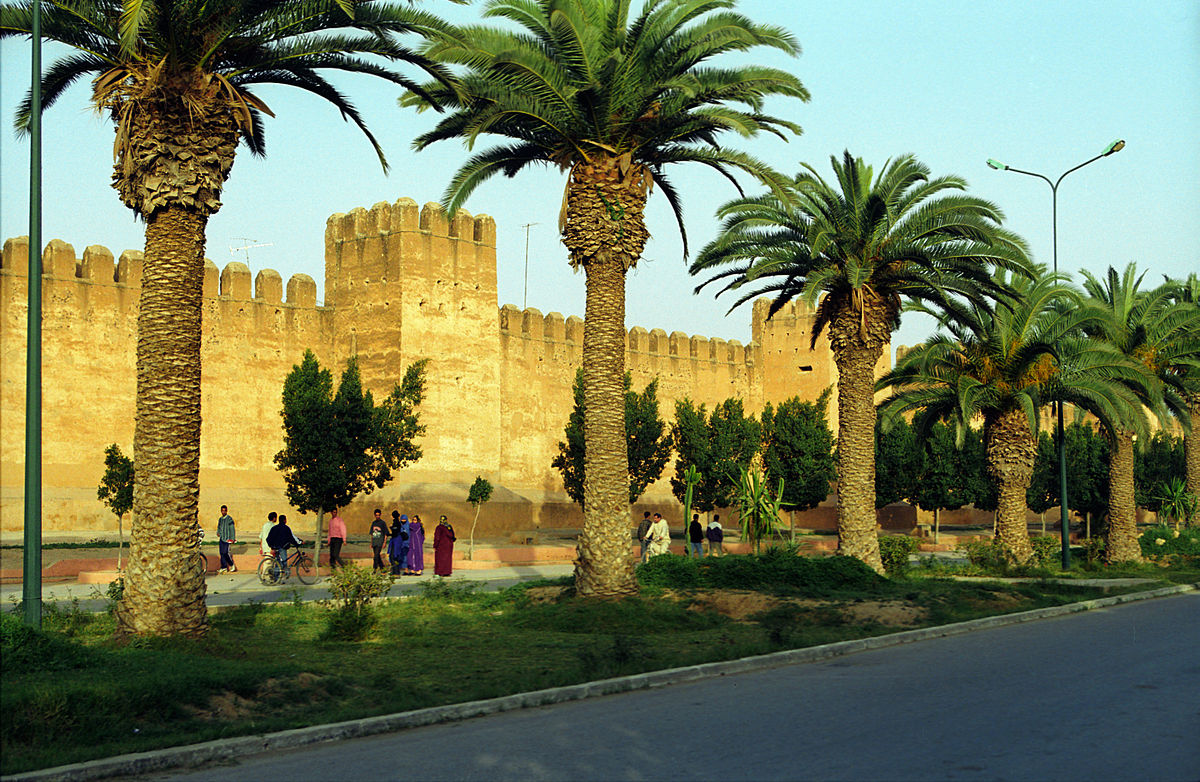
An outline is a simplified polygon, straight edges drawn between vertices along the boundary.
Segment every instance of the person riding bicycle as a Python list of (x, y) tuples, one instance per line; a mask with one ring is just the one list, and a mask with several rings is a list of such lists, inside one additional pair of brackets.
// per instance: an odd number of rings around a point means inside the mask
[(294, 533), (287, 524), (287, 516), (281, 514), (267, 536), (267, 546), (275, 552), (281, 574), (287, 574), (287, 548), (291, 546), (299, 546), (303, 543)]

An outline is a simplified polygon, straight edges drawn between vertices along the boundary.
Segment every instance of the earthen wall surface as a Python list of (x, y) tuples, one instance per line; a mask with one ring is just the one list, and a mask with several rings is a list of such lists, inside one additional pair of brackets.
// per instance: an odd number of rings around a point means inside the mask
[[(398, 507), (434, 518), (443, 512), (468, 525), (467, 489), (476, 476), (487, 477), (497, 489), (480, 521), (480, 534), (512, 529), (579, 526), (582, 516), (549, 466), (572, 406), (572, 381), (581, 362), (583, 322), (579, 317), (497, 305), (495, 222), (460, 211), (451, 221), (438, 206), (404, 199), (329, 217), (325, 243), (325, 303), (317, 305), (315, 282), (297, 274), (285, 284), (277, 272), (232, 262), (222, 269), (205, 262), (200, 521), (212, 528), (220, 503), (229, 504), (243, 538), (255, 535), (268, 510), (286, 511), (283, 486), (271, 460), (282, 444), (279, 410), (283, 380), (308, 347), (337, 378), (349, 357), (357, 355), (365, 386), (380, 398), (418, 359), (428, 359), (422, 458), (373, 495), (361, 498), (343, 514), (353, 535), (365, 531), (371, 507)], [(88, 247), (79, 258), (71, 246), (55, 239), (43, 252), (44, 525), (48, 532), (108, 532), (116, 523), (94, 494), (103, 470), (103, 449), (113, 441), (131, 453), (135, 383), (134, 361), (141, 253), (126, 251), (117, 261), (105, 247)], [(741, 397), (749, 414), (796, 394), (811, 400), (837, 379), (825, 340), (809, 348), (812, 314), (801, 305), (788, 305), (768, 320), (765, 300), (752, 308), (752, 344), (633, 327), (627, 334), (626, 364), (638, 389), (658, 377), (661, 415), (670, 421), (677, 399), (689, 398), (710, 408), (729, 397)], [(0, 530), (11, 533), (22, 526), (27, 241), (6, 241), (0, 272)], [(679, 514), (667, 482), (671, 465), (640, 506)], [(298, 521), (301, 530), (313, 525), (312, 515)]]

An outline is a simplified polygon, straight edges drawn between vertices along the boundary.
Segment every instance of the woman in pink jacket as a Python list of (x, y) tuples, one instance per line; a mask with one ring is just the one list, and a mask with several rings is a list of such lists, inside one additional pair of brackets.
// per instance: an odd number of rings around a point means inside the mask
[(339, 513), (335, 511), (330, 521), (327, 541), (329, 548), (329, 559), (330, 569), (345, 565), (340, 553), (346, 537), (346, 528), (344, 522)]

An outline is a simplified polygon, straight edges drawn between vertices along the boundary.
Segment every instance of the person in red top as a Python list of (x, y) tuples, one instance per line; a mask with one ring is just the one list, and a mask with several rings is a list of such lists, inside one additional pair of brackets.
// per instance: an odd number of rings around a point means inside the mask
[(446, 516), (442, 515), (435, 531), (433, 545), (435, 553), (434, 573), (438, 576), (450, 576), (452, 571), (453, 545), (456, 539), (453, 528), (449, 523)]
[(346, 529), (345, 524), (339, 513), (335, 511), (330, 521), (327, 539), (329, 547), (329, 560), (330, 568), (339, 567), (344, 567), (345, 563), (340, 554), (343, 545), (346, 537)]

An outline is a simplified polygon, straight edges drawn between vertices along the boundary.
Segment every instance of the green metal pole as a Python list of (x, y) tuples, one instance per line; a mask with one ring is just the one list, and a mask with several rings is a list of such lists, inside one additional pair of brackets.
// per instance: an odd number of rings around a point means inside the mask
[(41, 252), (42, 248), (41, 223), (41, 37), (40, 0), (32, 2), (31, 31), (32, 55), (31, 63), (30, 172), (26, 402), (23, 568), (23, 595), (24, 617), (27, 624), (36, 628), (41, 628), (41, 569), (42, 565), (41, 514), (41, 464), (42, 460), (41, 425), (41, 377), (42, 275)]

